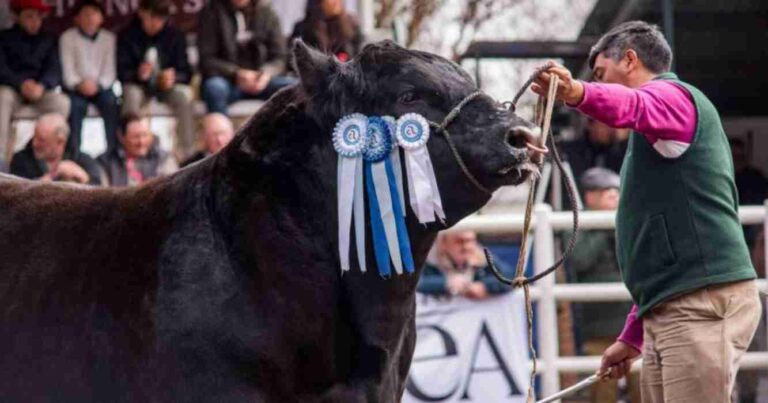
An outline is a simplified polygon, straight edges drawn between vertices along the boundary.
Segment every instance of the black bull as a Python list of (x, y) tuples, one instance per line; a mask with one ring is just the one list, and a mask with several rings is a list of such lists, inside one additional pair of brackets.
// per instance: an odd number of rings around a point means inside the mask
[[(384, 280), (373, 269), (364, 274), (355, 268), (341, 276), (337, 250), (336, 159), (330, 136), (334, 122), (347, 113), (399, 116), (412, 111), (438, 122), (464, 97), (477, 89), (467, 74), (451, 62), (433, 55), (406, 50), (387, 42), (368, 46), (353, 62), (342, 64), (297, 42), (293, 51), (302, 84), (278, 93), (241, 130), (233, 142), (220, 153), (174, 175), (131, 189), (97, 189), (32, 182), (0, 174), (0, 400), (15, 402), (396, 402), (402, 394), (414, 347), (414, 294), (419, 275), (403, 275)], [(460, 154), (474, 175), (490, 189), (524, 180), (530, 159), (524, 148), (527, 124), (484, 95), (469, 104), (450, 128)], [(489, 199), (467, 181), (438, 133), (428, 142), (450, 225), (480, 207)], [(410, 210), (407, 222), (417, 264), (422, 265), (439, 225), (420, 226)]]

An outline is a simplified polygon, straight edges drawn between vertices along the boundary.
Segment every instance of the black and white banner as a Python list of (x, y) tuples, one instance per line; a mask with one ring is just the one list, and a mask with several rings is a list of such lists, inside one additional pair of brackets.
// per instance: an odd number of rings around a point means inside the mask
[(419, 294), (417, 301), (417, 343), (409, 377), (402, 403), (438, 402), (524, 402), (529, 378), (526, 319), (523, 295), (519, 291), (489, 298), (483, 301), (472, 301), (461, 298), (439, 299)]

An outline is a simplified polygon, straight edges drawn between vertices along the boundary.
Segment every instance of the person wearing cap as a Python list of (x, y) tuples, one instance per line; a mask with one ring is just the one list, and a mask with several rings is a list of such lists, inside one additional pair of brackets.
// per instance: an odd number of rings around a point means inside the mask
[(42, 0), (12, 0), (11, 7), (15, 22), (12, 27), (0, 32), (0, 171), (5, 170), (7, 161), (13, 148), (10, 135), (13, 115), (17, 107), (22, 103), (32, 105), (42, 113), (55, 112), (65, 116), (69, 115), (70, 103), (68, 97), (60, 92), (61, 76), (57, 39), (42, 29), (43, 21), (50, 11), (50, 7)]
[(603, 36), (590, 51), (589, 62), (596, 84), (575, 80), (565, 67), (552, 63), (537, 78), (531, 90), (541, 95), (546, 92), (553, 74), (560, 79), (556, 97), (584, 114), (611, 126), (631, 129), (629, 145), (621, 171), (621, 188), (616, 221), (617, 256), (623, 279), (635, 304), (618, 339), (603, 354), (600, 373), (615, 378), (625, 376), (633, 360), (642, 355), (641, 389), (643, 402), (729, 402), (740, 360), (753, 338), (760, 320), (762, 309), (755, 280), (756, 276), (738, 218), (738, 199), (728, 141), (715, 106), (699, 89), (681, 80), (671, 71), (672, 52), (658, 27), (638, 20), (618, 25)]
[(188, 60), (185, 35), (169, 21), (172, 4), (171, 0), (141, 0), (135, 19), (118, 34), (117, 55), (117, 63), (118, 77), (123, 86), (123, 100), (122, 115), (141, 115), (149, 100), (154, 97), (170, 105), (177, 120), (176, 141), (175, 150), (178, 158), (184, 158), (194, 152), (195, 140), (193, 94), (189, 84), (192, 78), (193, 72)]
[[(621, 277), (615, 253), (615, 231), (595, 229), (580, 232), (574, 249), (568, 261), (568, 266), (574, 283), (594, 283), (621, 282)], [(614, 303), (599, 302), (595, 303), (573, 303), (574, 321), (577, 333), (578, 351), (586, 355), (599, 355), (615, 341), (615, 337), (623, 328), (625, 315), (632, 307), (632, 303)], [(608, 168), (594, 167), (585, 171), (580, 178), (580, 190), (582, 191), (585, 209), (592, 211), (614, 211), (618, 206), (620, 182), (620, 176)], [(593, 385), (590, 402), (611, 403), (619, 401), (617, 380)], [(636, 378), (629, 385), (632, 393), (639, 396), (639, 386)]]
[(116, 36), (111, 32), (101, 27), (104, 21), (104, 8), (98, 0), (81, 0), (76, 6), (73, 13), (75, 26), (65, 31), (60, 38), (60, 51), (64, 86), (70, 95), (71, 109), (69, 120), (71, 132), (67, 146), (68, 152), (74, 155), (80, 152), (82, 124), (87, 114), (88, 106), (91, 102), (96, 106), (103, 120), (108, 149), (114, 148), (117, 143), (116, 133), (120, 111), (117, 99), (112, 88), (116, 80)]

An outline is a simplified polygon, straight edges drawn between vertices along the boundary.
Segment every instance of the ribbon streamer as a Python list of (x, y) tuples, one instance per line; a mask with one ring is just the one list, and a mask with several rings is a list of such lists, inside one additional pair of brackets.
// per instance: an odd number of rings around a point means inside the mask
[(425, 118), (415, 113), (409, 113), (397, 119), (395, 135), (397, 142), (404, 150), (405, 159), (408, 178), (409, 201), (420, 223), (424, 224), (436, 221), (435, 216), (444, 222), (445, 217), (434, 171), (426, 144), (429, 138), (429, 127)]
[[(356, 189), (358, 181), (356, 177), (362, 173), (362, 155), (367, 143), (367, 118), (361, 114), (352, 114), (341, 119), (337, 124), (333, 133), (333, 140), (334, 148), (339, 155), (337, 165), (338, 238), (340, 263), (342, 274), (350, 269), (349, 259), (350, 229), (352, 219), (353, 205), (360, 203), (357, 199), (362, 200), (362, 189)], [(357, 237), (364, 236), (364, 231), (358, 231), (358, 222), (363, 223), (364, 218), (362, 214), (355, 214), (355, 222)], [(363, 256), (364, 261), (365, 252), (358, 249), (358, 254)], [(365, 270), (363, 265), (360, 270)]]

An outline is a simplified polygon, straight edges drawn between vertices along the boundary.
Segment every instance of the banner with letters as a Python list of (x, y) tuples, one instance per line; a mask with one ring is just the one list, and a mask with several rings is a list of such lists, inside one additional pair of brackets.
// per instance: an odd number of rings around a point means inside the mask
[(479, 301), (473, 301), (462, 298), (437, 298), (419, 294), (417, 300), (417, 315), (416, 319), (417, 343), (402, 403), (439, 402), (517, 402), (524, 403), (528, 385), (529, 375), (526, 319), (523, 294), (519, 290)]

